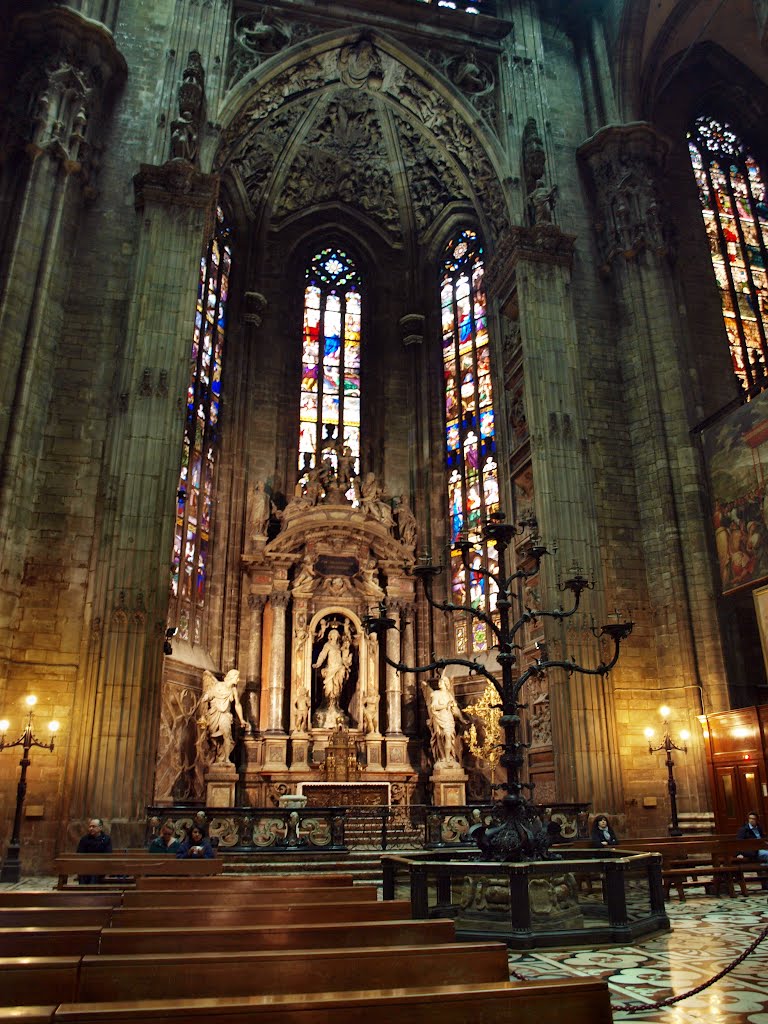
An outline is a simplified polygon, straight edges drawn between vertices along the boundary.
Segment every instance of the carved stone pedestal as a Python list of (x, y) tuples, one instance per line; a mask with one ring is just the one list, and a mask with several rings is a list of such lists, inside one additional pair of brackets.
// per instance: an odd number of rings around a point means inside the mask
[(238, 780), (237, 770), (233, 764), (226, 763), (217, 765), (211, 765), (207, 770), (205, 775), (206, 787), (206, 807), (214, 807), (229, 808), (235, 806), (236, 785)]
[(389, 736), (385, 738), (386, 750), (386, 765), (388, 769), (406, 768), (408, 764), (407, 752), (408, 738), (403, 735), (399, 736)]
[(298, 771), (307, 772), (309, 765), (308, 763), (309, 755), (310, 737), (306, 735), (295, 735), (291, 737), (291, 771)]
[(270, 735), (268, 734), (263, 737), (263, 753), (264, 759), (262, 770), (268, 772), (287, 770), (287, 751), (288, 739), (287, 735)]
[(382, 743), (383, 739), (379, 733), (369, 733), (365, 739), (366, 765), (366, 771), (375, 771), (380, 772), (382, 768)]
[(465, 787), (468, 776), (458, 764), (455, 768), (441, 767), (434, 769), (431, 778), (434, 806), (447, 806), (460, 805), (466, 803)]

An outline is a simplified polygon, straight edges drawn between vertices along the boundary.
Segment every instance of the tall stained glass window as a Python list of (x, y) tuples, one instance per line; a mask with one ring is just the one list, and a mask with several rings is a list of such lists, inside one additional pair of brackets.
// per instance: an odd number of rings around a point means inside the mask
[[(495, 587), (479, 569), (497, 571), (496, 550), (481, 539), (482, 522), (499, 508), (499, 492), (495, 426), (484, 280), (483, 247), (477, 235), (473, 230), (463, 230), (451, 239), (443, 254), (440, 287), (446, 421), (446, 456), (451, 543), (451, 565), (452, 601), (456, 604), (469, 604), (493, 615), (496, 603)], [(487, 649), (489, 642), (486, 624), (469, 616), (454, 615), (456, 652)]]
[(353, 260), (341, 248), (331, 247), (316, 253), (308, 265), (305, 276), (302, 369), (298, 466), (301, 480), (305, 480), (311, 471), (327, 460), (335, 467), (345, 447), (354, 461), (355, 472), (359, 472), (360, 438), (360, 396), (361, 280)]
[(765, 273), (768, 263), (768, 211), (765, 182), (759, 166), (729, 125), (707, 116), (700, 116), (688, 136), (690, 155), (697, 184), (715, 275), (720, 289), (724, 319), (734, 371), (744, 387), (748, 388), (764, 375), (768, 352), (766, 340), (766, 323), (768, 319), (768, 280)]
[(211, 523), (214, 476), (221, 394), (221, 369), (226, 327), (227, 294), (232, 255), (229, 232), (222, 210), (218, 208), (214, 237), (201, 259), (194, 330), (190, 355), (185, 425), (176, 511), (176, 522), (171, 575), (171, 605), (168, 622), (178, 627), (180, 637), (194, 643), (201, 642), (202, 613), (205, 605)]

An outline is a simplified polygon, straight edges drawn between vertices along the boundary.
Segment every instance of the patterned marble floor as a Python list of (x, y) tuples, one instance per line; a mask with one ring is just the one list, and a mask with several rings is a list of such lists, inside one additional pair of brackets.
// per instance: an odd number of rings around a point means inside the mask
[[(669, 1007), (628, 1012), (620, 1007), (627, 1005), (644, 1007), (701, 986), (746, 950), (768, 924), (768, 892), (760, 892), (744, 897), (689, 896), (683, 904), (674, 897), (667, 905), (673, 931), (643, 939), (630, 946), (600, 946), (509, 953), (510, 970), (530, 979), (590, 976), (606, 978), (610, 988), (616, 1024), (706, 1024), (768, 1024), (768, 937), (741, 964), (705, 990)], [(55, 878), (26, 878), (17, 884), (0, 884), (0, 890), (53, 888)]]
[(768, 925), (768, 893), (762, 892), (747, 896), (721, 899), (710, 896), (689, 897), (681, 904), (675, 897), (667, 906), (673, 931), (643, 939), (633, 945), (510, 953), (510, 969), (529, 979), (575, 976), (598, 976), (607, 979), (611, 992), (615, 1023), (633, 1021), (646, 1024), (768, 1024), (768, 938), (764, 939), (751, 954), (720, 981), (670, 1007), (629, 1012), (619, 1008), (627, 1004), (645, 1006), (696, 989), (740, 955)]

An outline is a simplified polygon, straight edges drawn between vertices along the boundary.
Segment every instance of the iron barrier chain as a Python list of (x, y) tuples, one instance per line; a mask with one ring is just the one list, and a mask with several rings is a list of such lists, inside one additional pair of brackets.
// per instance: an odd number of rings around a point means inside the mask
[[(612, 1010), (628, 1013), (636, 1013), (668, 1007), (697, 994), (705, 990), (732, 971), (749, 956), (768, 935), (768, 924), (750, 945), (737, 957), (715, 975), (700, 985), (684, 993), (666, 998), (650, 1004), (629, 1003), (612, 1005)], [(524, 982), (533, 980), (511, 969), (510, 977)]]

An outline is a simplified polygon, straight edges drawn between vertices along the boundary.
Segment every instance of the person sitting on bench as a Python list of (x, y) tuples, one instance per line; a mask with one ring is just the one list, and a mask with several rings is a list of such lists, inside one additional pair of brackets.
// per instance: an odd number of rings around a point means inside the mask
[[(737, 839), (763, 839), (764, 837), (756, 812), (750, 811), (748, 814), (747, 822), (738, 828)], [(768, 866), (768, 847), (754, 851), (736, 853), (736, 859), (740, 859), (756, 861), (762, 865)], [(768, 889), (768, 879), (765, 879), (762, 884), (762, 889)]]
[(186, 837), (182, 841), (176, 854), (177, 858), (214, 858), (215, 855), (213, 847), (200, 826), (193, 825), (188, 829)]
[[(89, 820), (87, 833), (79, 839), (76, 852), (86, 854), (107, 854), (113, 852), (112, 847), (111, 837), (103, 831), (103, 821), (99, 818), (93, 818)], [(105, 876), (88, 875), (78, 875), (78, 884), (102, 884)]]
[(160, 828), (160, 834), (151, 841), (148, 848), (148, 853), (177, 854), (181, 844), (179, 840), (175, 835), (172, 826), (167, 822)]
[(604, 815), (600, 815), (595, 820), (592, 827), (590, 838), (593, 847), (599, 848), (617, 845), (619, 841), (609, 823), (608, 818)]

